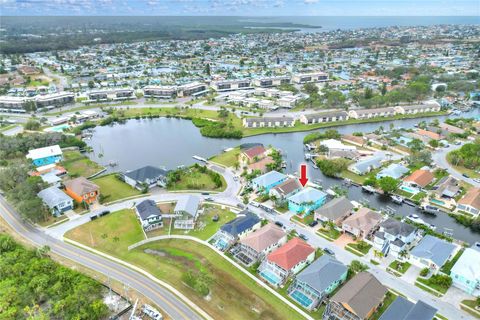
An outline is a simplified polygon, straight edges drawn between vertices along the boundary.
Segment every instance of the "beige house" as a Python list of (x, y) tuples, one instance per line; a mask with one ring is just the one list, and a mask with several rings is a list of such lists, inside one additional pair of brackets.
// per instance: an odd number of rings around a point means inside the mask
[(432, 102), (432, 103), (417, 105), (396, 106), (394, 111), (398, 114), (414, 114), (431, 112), (435, 112), (440, 111), (441, 107), (440, 106), (437, 102)]
[(362, 207), (355, 213), (344, 220), (342, 224), (342, 230), (351, 234), (358, 238), (366, 239), (372, 234), (383, 219), (382, 215), (367, 208)]
[(260, 117), (258, 118), (244, 118), (243, 121), (243, 126), (246, 128), (251, 128), (272, 127), (293, 127), (295, 123), (295, 121), (293, 117)]

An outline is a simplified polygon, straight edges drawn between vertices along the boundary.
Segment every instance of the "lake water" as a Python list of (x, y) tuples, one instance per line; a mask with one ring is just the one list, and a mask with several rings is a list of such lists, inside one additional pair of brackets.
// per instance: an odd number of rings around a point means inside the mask
[[(132, 170), (147, 165), (151, 165), (173, 169), (181, 165), (190, 165), (194, 163), (193, 155), (209, 158), (227, 148), (237, 146), (243, 143), (260, 143), (281, 149), (288, 164), (286, 171), (292, 173), (297, 171), (300, 164), (304, 162), (303, 138), (308, 133), (300, 132), (281, 134), (268, 134), (240, 139), (214, 139), (201, 136), (199, 129), (194, 126), (191, 121), (171, 118), (159, 118), (155, 119), (130, 120), (123, 124), (95, 128), (93, 136), (88, 143), (94, 150), (90, 155), (93, 160), (105, 165), (112, 161), (118, 164), (113, 170), (118, 171)], [(347, 196), (352, 200), (364, 202), (377, 209), (384, 209), (388, 206), (396, 213), (404, 216), (414, 213), (418, 213), (415, 208), (405, 205), (399, 206), (392, 203), (388, 197), (366, 194), (357, 187), (349, 187)], [(455, 238), (471, 243), (480, 240), (480, 235), (457, 223), (445, 214), (434, 217), (420, 214), (424, 220), (437, 226), (437, 231), (442, 232), (447, 228), (452, 229)], [(392, 122), (396, 128), (411, 128), (423, 119), (406, 119), (378, 123), (358, 124), (335, 127), (341, 134), (350, 134), (354, 132), (371, 132), (382, 126), (387, 130)], [(320, 179), (325, 188), (341, 184), (341, 180), (326, 177), (319, 171), (309, 165), (308, 174), (311, 180)], [(461, 117), (476, 117), (480, 116), (480, 111), (477, 109), (465, 114)], [(440, 121), (448, 116), (440, 116)], [(327, 129), (318, 129), (322, 131)]]

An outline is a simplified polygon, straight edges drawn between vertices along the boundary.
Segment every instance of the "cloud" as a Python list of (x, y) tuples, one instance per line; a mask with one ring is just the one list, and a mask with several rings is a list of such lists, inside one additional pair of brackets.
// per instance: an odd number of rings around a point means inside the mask
[(312, 4), (317, 3), (320, 1), (318, 0), (304, 0), (304, 3), (307, 4)]

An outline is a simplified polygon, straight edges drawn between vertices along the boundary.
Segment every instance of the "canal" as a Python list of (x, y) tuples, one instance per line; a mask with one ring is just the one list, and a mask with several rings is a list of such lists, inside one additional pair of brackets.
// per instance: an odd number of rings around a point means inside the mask
[[(238, 139), (214, 139), (201, 136), (199, 129), (194, 126), (191, 121), (172, 118), (158, 118), (154, 119), (129, 120), (124, 124), (116, 124), (112, 126), (95, 127), (93, 137), (87, 142), (94, 150), (89, 156), (100, 164), (116, 163), (115, 167), (109, 168), (110, 171), (122, 171), (131, 170), (146, 165), (151, 165), (173, 169), (181, 165), (190, 165), (194, 163), (193, 155), (209, 158), (227, 148), (237, 146), (243, 143), (260, 143), (281, 149), (287, 162), (287, 172), (292, 173), (298, 171), (299, 164), (304, 162), (303, 137), (309, 133), (301, 132), (278, 134), (268, 134)], [(387, 208), (398, 215), (406, 216), (413, 213), (419, 214), (424, 220), (436, 226), (438, 232), (448, 231), (453, 233), (453, 237), (471, 243), (480, 240), (480, 235), (457, 223), (446, 214), (441, 214), (436, 217), (422, 214), (414, 208), (407, 205), (394, 205), (388, 197), (363, 193), (359, 187), (348, 187), (348, 195), (349, 199), (364, 203), (379, 210)], [(354, 132), (371, 132), (382, 126), (386, 131), (393, 122), (394, 128), (411, 128), (420, 121), (425, 120), (430, 121), (434, 118), (421, 119), (417, 118), (373, 123), (357, 124), (335, 127), (341, 134), (350, 134)], [(343, 189), (342, 181), (326, 177), (319, 171), (310, 166), (308, 173), (310, 180), (320, 179), (324, 188), (330, 188), (339, 184)], [(463, 113), (461, 117), (480, 117), (480, 112), (477, 108), (467, 113)], [(448, 116), (435, 117), (442, 121)], [(323, 131), (328, 129), (318, 129)]]

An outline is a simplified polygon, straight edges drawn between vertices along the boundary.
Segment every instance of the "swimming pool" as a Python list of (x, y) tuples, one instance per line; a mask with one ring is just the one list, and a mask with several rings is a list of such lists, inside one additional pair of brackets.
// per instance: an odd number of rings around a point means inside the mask
[(267, 270), (260, 272), (260, 276), (272, 284), (276, 286), (281, 283), (281, 278), (278, 276)]
[(443, 206), (445, 206), (445, 202), (440, 200), (435, 199), (431, 199), (430, 202), (431, 202), (438, 205)]
[(301, 292), (297, 290), (295, 290), (289, 295), (305, 308), (309, 308), (313, 301), (312, 299), (311, 299)]
[(71, 127), (67, 124), (63, 124), (61, 125), (60, 125), (44, 129), (45, 132), (63, 132), (65, 130), (70, 128)]
[(224, 250), (228, 247), (228, 243), (222, 239), (219, 239), (215, 244), (216, 247), (223, 251)]
[(420, 192), (421, 191), (417, 189), (412, 187), (404, 186), (402, 185), (400, 188), (400, 189), (410, 193), (415, 194)]

